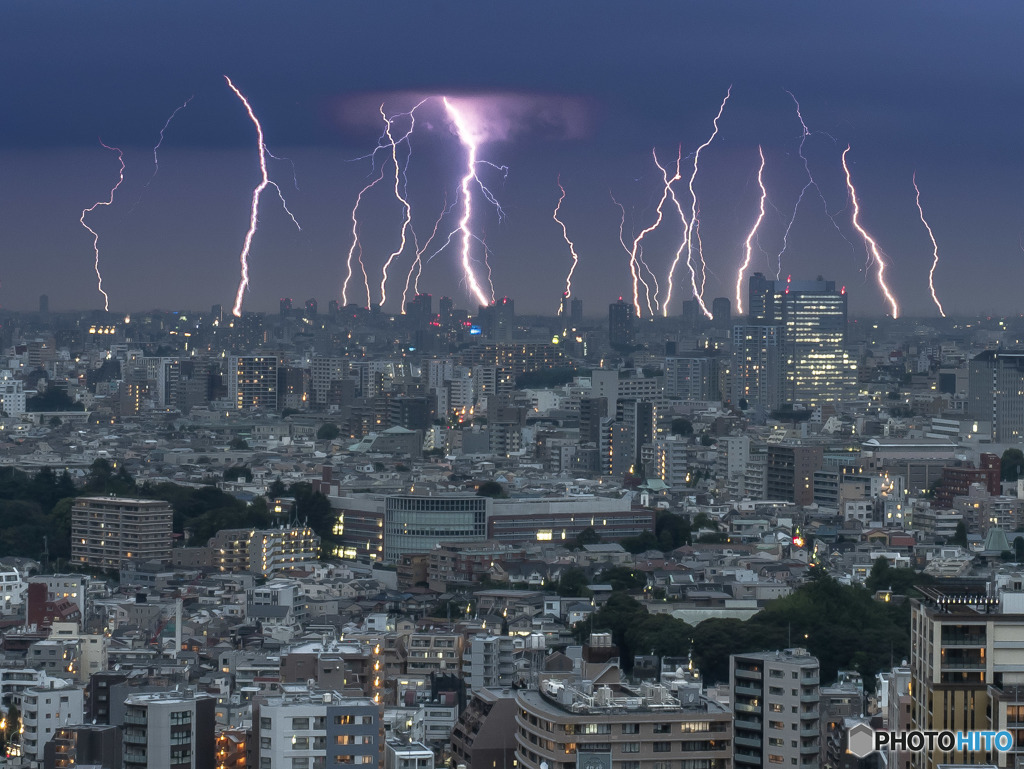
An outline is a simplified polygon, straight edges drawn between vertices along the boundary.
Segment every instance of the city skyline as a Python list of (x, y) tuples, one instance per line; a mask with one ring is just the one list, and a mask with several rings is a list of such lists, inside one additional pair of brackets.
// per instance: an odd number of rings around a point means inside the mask
[[(28, 73), (0, 87), (14, 110), (0, 124), (0, 307), (29, 311), (44, 292), (55, 309), (103, 309), (86, 223), (96, 234), (111, 312), (232, 305), (258, 168), (257, 131), (223, 78), (231, 77), (263, 124), (270, 181), (277, 182), (296, 220), (293, 224), (271, 190), (263, 196), (242, 309), (273, 312), (280, 297), (340, 299), (352, 240), (351, 212), (359, 191), (388, 165), (368, 160), (381, 134), (381, 107), (392, 118), (423, 103), (407, 170), (411, 231), (423, 242), (445, 206), (459, 206), (467, 149), (441, 97), (476, 109), (482, 158), (509, 169), (486, 178), (507, 215), (504, 221), (475, 196), (472, 235), (487, 242), (495, 297), (515, 297), (520, 313), (553, 314), (574, 260), (564, 233), (579, 253), (571, 287), (590, 315), (633, 289), (627, 245), (655, 221), (665, 168), (681, 160), (681, 180), (674, 186), (686, 214), (698, 210), (706, 260), (703, 298), (733, 297), (747, 242), (752, 258), (748, 271), (806, 280), (822, 274), (849, 288), (852, 317), (879, 316), (890, 309), (855, 224), (841, 160), (848, 160), (863, 225), (887, 255), (883, 263), (902, 315), (939, 317), (927, 283), (934, 248), (919, 213), (933, 226), (939, 255), (934, 286), (947, 314), (1012, 311), (1014, 275), (1024, 264), (1020, 247), (1024, 198), (1015, 174), (1024, 158), (1014, 132), (1021, 116), (1012, 98), (1021, 61), (1010, 32), (1021, 9), (1003, 2), (981, 6), (863, 3), (838, 15), (815, 4), (742, 6), (656, 3), (637, 11), (608, 3), (551, 7), (526, 2), (498, 13), (464, 4), (409, 8), (394, 22), (384, 22), (370, 6), (277, 8), (269, 3), (146, 10), (115, 3), (99, 11), (67, 5), (59, 18), (27, 4), (7, 9), (5, 64)], [(399, 243), (403, 207), (381, 185), (370, 192), (359, 217), (372, 301), (379, 295), (380, 268)], [(476, 310), (458, 236), (423, 269), (421, 290)], [(648, 235), (641, 251), (663, 291), (685, 230), (669, 204), (662, 227)], [(694, 295), (685, 263), (677, 264), (670, 316)], [(758, 148), (764, 155), (765, 219), (751, 239), (760, 201)], [(470, 270), (483, 282), (482, 245), (474, 239)], [(118, 156), (99, 142), (124, 152), (124, 181), (107, 206), (118, 177)], [(688, 197), (694, 153), (703, 146), (693, 201)], [(398, 312), (400, 291), (389, 285), (385, 311)], [(395, 264), (404, 280), (414, 252), (405, 249)], [(822, 190), (806, 189), (808, 168)]]

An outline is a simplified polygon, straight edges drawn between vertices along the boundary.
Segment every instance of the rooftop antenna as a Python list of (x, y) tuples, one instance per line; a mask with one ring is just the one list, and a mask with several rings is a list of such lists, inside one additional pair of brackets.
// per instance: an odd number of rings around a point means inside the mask
[(41, 560), (42, 560), (42, 573), (47, 573), (49, 566), (49, 562), (48, 539), (47, 535), (43, 535), (43, 548)]

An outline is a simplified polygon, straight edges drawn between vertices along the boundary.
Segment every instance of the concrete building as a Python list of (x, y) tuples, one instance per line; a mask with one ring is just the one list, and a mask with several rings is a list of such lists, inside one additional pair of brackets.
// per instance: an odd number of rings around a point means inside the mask
[(516, 694), (508, 689), (474, 689), (471, 698), (451, 733), (452, 751), (458, 763), (467, 765), (467, 769), (504, 769), (515, 766), (516, 735)]
[(971, 415), (980, 420), (991, 420), (992, 440), (997, 443), (1009, 443), (1024, 438), (1024, 350), (986, 350), (968, 362), (968, 408)]
[(510, 636), (482, 635), (473, 636), (463, 656), (463, 677), (470, 689), (474, 690), (487, 687), (511, 687), (515, 679), (516, 668), (515, 661), (515, 640)]
[(215, 699), (209, 696), (189, 694), (173, 690), (133, 694), (126, 697), (123, 718), (123, 740), (122, 763), (124, 769), (212, 769), (216, 766), (214, 727)]
[(619, 769), (665, 769), (685, 757), (688, 767), (711, 769), (732, 769), (732, 715), (724, 708), (690, 691), (682, 701), (673, 697), (661, 685), (645, 684), (633, 690), (623, 685), (577, 688), (564, 682), (543, 681), (540, 690), (519, 690), (516, 694), (516, 760), (522, 769), (575, 769), (591, 765)]
[(141, 562), (153, 560), (169, 562), (171, 552), (173, 513), (171, 505), (165, 501), (112, 497), (78, 497), (72, 508), (72, 536), (71, 559), (76, 566), (119, 571), (130, 560)]
[(819, 661), (804, 649), (797, 649), (730, 656), (730, 688), (735, 716), (735, 761), (737, 767), (766, 767), (779, 766), (818, 767), (821, 746), (819, 712)]
[(61, 689), (62, 682), (51, 679), (47, 688), (34, 687), (26, 689), (21, 695), (22, 734), (21, 738), (22, 758), (32, 763), (43, 762), (45, 744), (51, 740), (59, 728), (68, 724), (81, 723), (83, 719), (84, 703), (84, 689), (65, 684)]
[(227, 373), (228, 397), (236, 409), (259, 409), (274, 411), (278, 408), (277, 386), (278, 382), (278, 356), (229, 356)]

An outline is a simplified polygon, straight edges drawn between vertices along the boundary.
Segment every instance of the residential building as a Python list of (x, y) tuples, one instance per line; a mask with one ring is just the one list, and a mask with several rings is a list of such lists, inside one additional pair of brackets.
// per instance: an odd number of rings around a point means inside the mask
[(227, 378), (229, 399), (236, 409), (259, 409), (273, 411), (278, 409), (278, 356), (262, 355), (254, 356), (229, 356)]
[(77, 566), (119, 571), (130, 559), (139, 562), (152, 561), (169, 561), (172, 541), (173, 510), (170, 504), (161, 500), (110, 497), (78, 497), (71, 509), (72, 525), (71, 561)]
[(123, 738), (122, 769), (214, 769), (216, 764), (214, 728), (215, 698), (171, 690), (133, 694), (126, 697), (123, 715)]

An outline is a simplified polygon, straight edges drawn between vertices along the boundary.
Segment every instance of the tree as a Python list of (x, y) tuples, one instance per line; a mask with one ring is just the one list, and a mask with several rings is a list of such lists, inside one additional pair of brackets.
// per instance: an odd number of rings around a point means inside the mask
[(589, 581), (585, 572), (581, 567), (573, 566), (563, 570), (560, 575), (556, 591), (559, 596), (568, 597), (587, 597), (591, 594), (587, 587)]
[(1024, 537), (1019, 536), (1014, 539), (1014, 559), (1017, 564), (1024, 562)]
[(966, 524), (961, 520), (957, 525), (953, 536), (950, 541), (951, 544), (959, 545), (966, 548), (967, 546), (967, 535)]
[(587, 527), (576, 536), (574, 545), (574, 549), (581, 549), (586, 545), (598, 544), (602, 541), (600, 536), (593, 527)]
[(337, 425), (330, 423), (324, 423), (319, 428), (316, 435), (317, 439), (322, 440), (334, 440), (340, 436), (340, 430)]
[(677, 417), (672, 420), (671, 427), (671, 432), (673, 435), (686, 436), (691, 436), (694, 432), (692, 422), (685, 418), (681, 417)]
[(234, 436), (229, 443), (229, 449), (236, 451), (240, 451), (249, 449), (249, 445), (246, 440), (239, 436)]
[(224, 470), (223, 475), (224, 480), (229, 481), (237, 481), (241, 478), (244, 478), (246, 482), (252, 482), (253, 478), (252, 471), (245, 465), (235, 465)]
[(890, 587), (892, 570), (888, 561), (884, 556), (880, 556), (874, 561), (869, 575), (865, 582), (865, 587), (873, 593)]
[(1018, 448), (1008, 448), (1003, 453), (1001, 457), (1001, 479), (1004, 481), (1010, 481), (1015, 482), (1022, 476), (1024, 476), (1024, 451)]
[(505, 496), (505, 492), (503, 486), (495, 481), (491, 480), (481, 483), (477, 490), (476, 495), (481, 497), (500, 498)]

